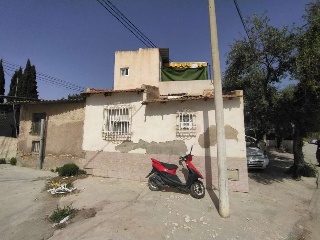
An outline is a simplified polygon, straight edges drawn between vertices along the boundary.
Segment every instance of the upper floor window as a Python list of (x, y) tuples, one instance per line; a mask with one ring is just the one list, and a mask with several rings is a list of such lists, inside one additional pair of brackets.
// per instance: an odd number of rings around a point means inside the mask
[(120, 75), (123, 76), (129, 76), (129, 68), (121, 68), (120, 71)]
[(179, 111), (177, 112), (177, 116), (176, 133), (177, 137), (185, 139), (193, 137), (197, 136), (196, 135), (196, 113), (190, 110), (182, 110), (184, 111)]
[(102, 134), (104, 139), (110, 141), (119, 141), (130, 140), (131, 136), (131, 106), (129, 105), (110, 105), (104, 107), (104, 112), (103, 127)]
[(40, 135), (41, 125), (41, 119), (46, 119), (46, 113), (33, 113), (32, 126), (32, 131), (31, 131), (33, 135)]

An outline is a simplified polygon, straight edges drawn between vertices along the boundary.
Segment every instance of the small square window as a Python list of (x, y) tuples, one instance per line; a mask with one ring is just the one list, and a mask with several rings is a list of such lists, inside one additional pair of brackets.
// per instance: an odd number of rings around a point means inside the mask
[(121, 76), (129, 76), (129, 68), (121, 68), (120, 71)]
[(40, 141), (32, 141), (32, 152), (34, 152), (39, 153), (40, 149)]

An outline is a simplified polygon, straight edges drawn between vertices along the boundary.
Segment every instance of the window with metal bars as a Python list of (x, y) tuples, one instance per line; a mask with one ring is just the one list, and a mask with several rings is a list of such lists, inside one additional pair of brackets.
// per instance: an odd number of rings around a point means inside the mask
[(110, 105), (104, 107), (104, 116), (103, 127), (102, 131), (103, 139), (110, 141), (121, 141), (130, 140), (131, 136), (131, 106), (129, 105)]
[(40, 149), (40, 141), (32, 141), (32, 152), (34, 152), (39, 153)]
[(195, 137), (196, 135), (196, 113), (190, 110), (182, 110), (184, 111), (179, 111), (177, 112), (177, 116), (176, 133), (177, 137), (185, 139)]
[(46, 113), (33, 113), (32, 125), (32, 129), (31, 133), (34, 135), (40, 135), (41, 125), (41, 119), (46, 119)]

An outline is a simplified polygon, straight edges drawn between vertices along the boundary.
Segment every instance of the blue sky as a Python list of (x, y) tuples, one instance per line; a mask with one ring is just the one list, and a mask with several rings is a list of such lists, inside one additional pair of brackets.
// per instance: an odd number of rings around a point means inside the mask
[[(114, 52), (120, 50), (136, 50), (145, 46), (95, 0), (0, 0), (0, 57), (6, 61), (24, 67), (29, 57), (38, 72), (85, 87), (111, 89), (113, 84), (114, 60)], [(170, 60), (175, 61), (204, 61), (211, 64), (211, 54), (208, 9), (208, 0), (112, 0), (111, 2), (149, 38), (156, 46), (170, 49)], [(277, 26), (291, 25), (295, 23), (301, 26), (305, 7), (311, 0), (238, 0), (238, 4), (244, 17), (265, 13), (270, 17), (272, 25)], [(225, 56), (234, 40), (245, 34), (243, 27), (232, 0), (216, 0), (216, 8), (221, 66), (221, 72), (225, 70)], [(40, 99), (57, 99), (76, 93), (62, 88), (55, 87), (38, 80), (38, 90)], [(6, 80), (6, 95), (8, 92), (10, 83), (13, 72), (7, 69)]]

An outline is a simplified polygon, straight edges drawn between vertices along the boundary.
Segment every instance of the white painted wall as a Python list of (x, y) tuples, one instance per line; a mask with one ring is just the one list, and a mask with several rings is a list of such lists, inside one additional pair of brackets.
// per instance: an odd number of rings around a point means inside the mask
[[(157, 48), (141, 48), (136, 51), (117, 51), (115, 54), (114, 77), (114, 90), (120, 90), (140, 88), (142, 84), (146, 84), (158, 87), (160, 79), (160, 73), (161, 63), (159, 49)], [(120, 71), (121, 68), (126, 68), (129, 67), (129, 76), (121, 76)]]
[[(159, 87), (160, 95), (165, 95), (179, 93), (186, 93), (190, 95), (203, 95), (203, 91), (209, 89), (213, 89), (213, 86), (210, 80), (182, 81), (160, 82), (160, 71), (162, 63), (161, 56), (158, 48), (141, 48), (136, 51), (117, 51), (115, 54), (114, 77), (114, 90), (123, 90), (139, 88), (144, 84)], [(120, 71), (121, 68), (129, 68), (129, 76), (121, 76)]]
[[(196, 111), (197, 136), (185, 141), (188, 150), (194, 144), (193, 154), (197, 156), (204, 156), (209, 153), (199, 145), (198, 140), (200, 134), (203, 134), (207, 127), (211, 125), (215, 125), (215, 120), (214, 101), (211, 99), (207, 101), (203, 100), (183, 101), (185, 102), (175, 101), (169, 102), (165, 104), (153, 103), (146, 105), (141, 105), (142, 98), (142, 94), (125, 92), (127, 93), (114, 93), (110, 96), (105, 97), (103, 94), (95, 94), (87, 97), (85, 112), (84, 131), (83, 150), (90, 151), (99, 151), (116, 152), (115, 147), (119, 144), (106, 141), (102, 139), (103, 111), (104, 105), (120, 103), (125, 104), (131, 103), (133, 107), (132, 116), (132, 142), (137, 143), (141, 140), (148, 142), (157, 142), (159, 143), (168, 141), (179, 140), (176, 136), (176, 112), (179, 110), (188, 109)], [(226, 139), (227, 157), (246, 158), (244, 130), (243, 107), (243, 98), (237, 98), (230, 99), (224, 99), (224, 113), (225, 125), (229, 125), (238, 131), (237, 140)], [(210, 156), (216, 156), (217, 152), (217, 145), (210, 147)], [(135, 149), (134, 153), (145, 153), (145, 149)]]
[(189, 95), (204, 95), (204, 90), (213, 90), (213, 85), (211, 80), (196, 80), (194, 81), (172, 81), (160, 82), (159, 85), (159, 90), (161, 95), (175, 94), (178, 93), (186, 93)]

